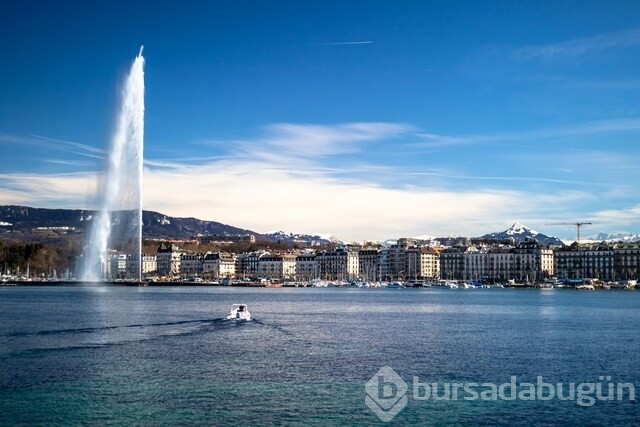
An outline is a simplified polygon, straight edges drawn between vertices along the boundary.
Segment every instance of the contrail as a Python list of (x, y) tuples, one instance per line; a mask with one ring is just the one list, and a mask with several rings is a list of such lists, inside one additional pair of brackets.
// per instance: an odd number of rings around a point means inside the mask
[(334, 42), (322, 43), (312, 44), (309, 46), (328, 46), (349, 45), (356, 45), (367, 44), (371, 44), (374, 42), (369, 40), (367, 41), (358, 41), (338, 42)]

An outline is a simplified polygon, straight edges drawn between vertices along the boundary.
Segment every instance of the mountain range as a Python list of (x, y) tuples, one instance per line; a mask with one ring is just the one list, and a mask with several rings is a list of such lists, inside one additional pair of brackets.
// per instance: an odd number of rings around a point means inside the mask
[[(15, 240), (26, 242), (30, 241), (53, 242), (69, 236), (85, 234), (96, 215), (93, 210), (51, 209), (9, 205), (0, 205), (0, 240), (10, 241)], [(190, 240), (199, 236), (214, 235), (221, 235), (238, 236), (251, 234), (255, 236), (257, 241), (318, 244), (326, 244), (331, 241), (324, 236), (278, 232), (264, 234), (213, 221), (209, 221), (192, 218), (181, 218), (168, 216), (158, 212), (144, 210), (143, 215), (143, 235), (144, 239), (167, 240)]]
[[(0, 241), (44, 242), (54, 242), (75, 235), (85, 235), (97, 212), (91, 210), (51, 209), (9, 205), (0, 205)], [(167, 240), (188, 240), (207, 235), (217, 235), (238, 236), (252, 234), (259, 241), (273, 242), (298, 243), (309, 245), (322, 245), (337, 241), (333, 236), (316, 234), (292, 233), (281, 231), (269, 233), (257, 233), (253, 231), (217, 222), (197, 219), (172, 217), (158, 212), (144, 210), (143, 215), (143, 235), (144, 239)], [(505, 231), (486, 234), (479, 238), (501, 240), (512, 239), (519, 241), (534, 239), (544, 245), (563, 245), (562, 241), (555, 237), (545, 235), (519, 223), (515, 223)], [(584, 239), (595, 241), (640, 241), (640, 234), (622, 233), (614, 234), (600, 233), (595, 236)], [(422, 236), (423, 239), (433, 240), (433, 237)]]
[(609, 242), (613, 241), (617, 242), (621, 241), (626, 242), (633, 242), (640, 241), (640, 234), (626, 233), (614, 233), (612, 234), (600, 232), (598, 234), (584, 238), (583, 240), (598, 242), (606, 241)]

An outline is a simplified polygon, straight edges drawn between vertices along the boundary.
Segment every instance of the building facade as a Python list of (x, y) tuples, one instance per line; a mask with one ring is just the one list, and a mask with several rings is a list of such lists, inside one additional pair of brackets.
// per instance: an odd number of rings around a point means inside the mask
[(443, 250), (440, 254), (440, 278), (446, 280), (463, 280), (465, 277), (465, 262), (464, 255), (467, 248), (461, 247), (451, 247)]
[[(141, 254), (142, 266), (142, 271), (141, 269), (142, 276), (155, 274), (157, 271), (157, 266), (156, 255), (146, 254)], [(138, 278), (139, 267), (139, 261), (138, 256), (134, 255), (127, 255), (127, 273), (130, 278)]]
[(326, 280), (354, 280), (359, 278), (359, 260), (357, 251), (345, 248), (340, 248), (333, 250), (320, 252), (316, 257), (320, 278)]
[(180, 257), (182, 252), (176, 245), (171, 245), (168, 247), (160, 247), (157, 252), (156, 256), (157, 264), (157, 271), (159, 275), (166, 276), (175, 275), (180, 274)]
[(363, 249), (358, 251), (359, 275), (362, 280), (369, 282), (378, 280), (378, 271), (379, 249)]
[(260, 257), (258, 268), (258, 276), (261, 277), (282, 280), (295, 278), (296, 274), (296, 256), (292, 254), (271, 254)]
[(184, 275), (198, 275), (203, 273), (203, 261), (204, 255), (200, 253), (182, 253), (180, 256), (180, 273)]
[(589, 279), (597, 279), (605, 281), (613, 281), (615, 276), (614, 261), (614, 250), (612, 246), (605, 244), (579, 244), (575, 241), (573, 244), (556, 250), (555, 255), (556, 276), (560, 279), (572, 280)]
[(296, 256), (296, 278), (299, 280), (311, 280), (319, 278), (318, 266), (315, 253), (304, 253)]
[(618, 281), (623, 280), (637, 280), (640, 275), (640, 243), (636, 242), (637, 243), (621, 243), (614, 245), (613, 249), (614, 255), (614, 280)]
[(224, 252), (209, 252), (204, 255), (202, 263), (202, 274), (208, 278), (217, 280), (234, 278), (236, 275), (236, 264), (235, 255)]

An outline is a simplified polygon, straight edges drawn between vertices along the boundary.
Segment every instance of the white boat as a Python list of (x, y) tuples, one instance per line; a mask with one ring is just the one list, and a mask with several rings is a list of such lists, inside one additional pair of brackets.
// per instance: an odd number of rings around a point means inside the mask
[(249, 312), (246, 304), (233, 304), (230, 314), (227, 316), (227, 320), (251, 320), (251, 316)]
[(575, 290), (595, 290), (594, 286), (589, 284), (585, 284), (577, 286), (576, 286)]
[(403, 288), (406, 286), (401, 282), (394, 282), (387, 284), (387, 288)]

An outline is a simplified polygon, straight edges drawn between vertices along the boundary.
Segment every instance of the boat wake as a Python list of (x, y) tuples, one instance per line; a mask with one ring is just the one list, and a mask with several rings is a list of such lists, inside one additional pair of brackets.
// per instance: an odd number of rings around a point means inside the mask
[(169, 322), (145, 324), (116, 325), (108, 326), (80, 328), (58, 329), (46, 330), (31, 332), (16, 332), (0, 335), (4, 337), (16, 337), (39, 336), (71, 334), (93, 333), (103, 331), (122, 329), (145, 328), (151, 327), (174, 326), (194, 324), (205, 323), (213, 323), (225, 320), (221, 318), (216, 319), (210, 319), (190, 320), (173, 322)]
[(223, 318), (188, 320), (181, 321), (140, 324), (114, 325), (93, 327), (54, 329), (24, 332), (14, 332), (0, 335), (0, 355), (9, 356), (24, 352), (80, 349), (85, 348), (96, 348), (165, 338), (207, 333), (238, 327), (251, 322), (231, 322)]

